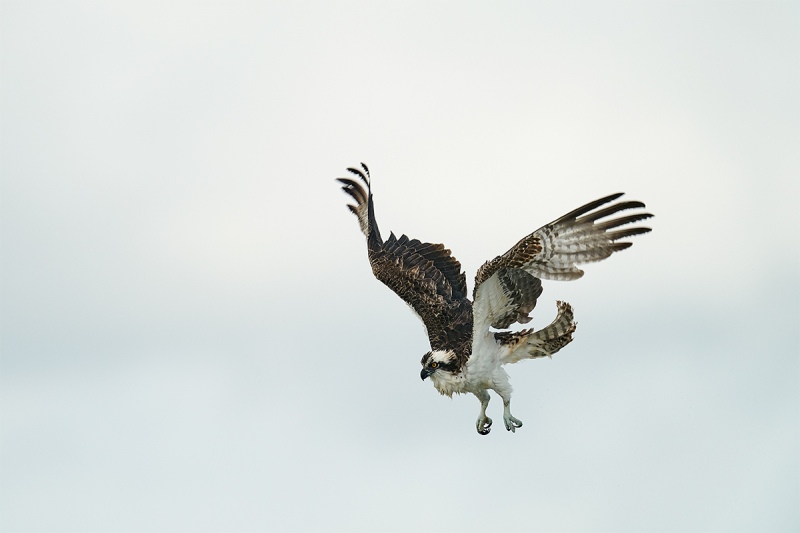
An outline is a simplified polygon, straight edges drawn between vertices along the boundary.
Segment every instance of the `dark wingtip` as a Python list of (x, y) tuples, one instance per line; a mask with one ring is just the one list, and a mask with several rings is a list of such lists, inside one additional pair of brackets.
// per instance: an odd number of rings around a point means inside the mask
[(364, 170), (366, 173), (367, 177), (371, 177), (370, 174), (368, 167), (364, 162), (361, 162), (361, 165)]
[(633, 244), (628, 242), (624, 243), (616, 243), (617, 240), (624, 238), (631, 237), (648, 233), (652, 231), (652, 228), (646, 227), (636, 227), (638, 228), (633, 228), (621, 230), (616, 231), (607, 233), (607, 238), (616, 244), (626, 244), (629, 246)]
[(342, 190), (348, 194), (355, 199), (357, 203), (361, 204), (367, 201), (367, 195), (364, 191), (362, 187), (356, 182), (348, 178), (336, 178), (340, 183), (344, 184)]
[(367, 176), (368, 176), (368, 170), (366, 174), (359, 169), (352, 167), (348, 167), (347, 170), (352, 173), (358, 175), (368, 188), (370, 187), (370, 181)]
[(562, 216), (555, 222), (559, 222), (577, 218), (599, 207), (615, 200), (624, 195), (624, 193), (620, 192), (596, 200), (588, 203)]
[(645, 227), (638, 227), (636, 228), (626, 229), (608, 233), (609, 238), (613, 241), (622, 238), (639, 235), (645, 234), (651, 232), (653, 228)]
[[(575, 220), (577, 224), (593, 223), (599, 220), (620, 212), (621, 211), (645, 207), (645, 204), (639, 201), (623, 201), (612, 204), (604, 208), (595, 211), (594, 209), (610, 201), (606, 199), (619, 195), (612, 195), (614, 196), (598, 200), (573, 212), (583, 216)], [(599, 225), (601, 226), (614, 227), (621, 224), (629, 223), (633, 221), (642, 219), (640, 215), (630, 215), (632, 216), (623, 217), (614, 221), (609, 221)], [(590, 206), (592, 209), (585, 209)]]
[(629, 207), (626, 208), (643, 208), (647, 206), (642, 202), (640, 201), (629, 201), (624, 203)]

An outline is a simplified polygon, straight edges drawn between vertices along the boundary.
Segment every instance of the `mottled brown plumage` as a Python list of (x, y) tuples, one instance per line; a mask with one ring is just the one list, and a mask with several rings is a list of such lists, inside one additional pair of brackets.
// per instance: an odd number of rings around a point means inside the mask
[(432, 350), (451, 350), (455, 352), (460, 366), (465, 364), (471, 352), (472, 330), (472, 305), (467, 296), (466, 278), (460, 264), (443, 244), (424, 243), (403, 235), (398, 239), (392, 232), (386, 242), (382, 241), (374, 215), (374, 210), (368, 170), (364, 165), (362, 170), (352, 168), (348, 170), (359, 176), (367, 187), (367, 191), (356, 181), (346, 178), (337, 179), (344, 184), (343, 190), (352, 196), (357, 204), (348, 206), (359, 218), (362, 230), (367, 238), (369, 260), (374, 276), (386, 285), (411, 306), (424, 323)]
[(517, 268), (522, 267), (531, 261), (542, 251), (542, 245), (539, 236), (534, 233), (527, 236), (522, 239), (504, 254), (484, 263), (478, 270), (476, 274), (475, 283), (476, 288), (494, 274), (499, 268)]
[(466, 297), (465, 277), (457, 260), (450, 255), (450, 251), (440, 244), (423, 243), (417, 240), (410, 240), (404, 235), (398, 239), (392, 234), (380, 247), (369, 247), (369, 259), (374, 275), (411, 306), (423, 321), (433, 350), (453, 350), (458, 355), (460, 363), (465, 363), (470, 353), (472, 334), (472, 312), (471, 303)]

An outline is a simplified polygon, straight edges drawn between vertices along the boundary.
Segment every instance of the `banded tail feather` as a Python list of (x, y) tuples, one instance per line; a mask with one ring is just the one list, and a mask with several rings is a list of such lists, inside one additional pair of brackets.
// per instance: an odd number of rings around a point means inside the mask
[(576, 328), (572, 307), (567, 302), (557, 301), (558, 313), (555, 319), (546, 327), (537, 331), (531, 329), (518, 332), (494, 332), (495, 337), (500, 344), (507, 348), (508, 352), (501, 360), (503, 364), (512, 364), (524, 359), (533, 359), (543, 357), (550, 357), (556, 353), (573, 340), (572, 335)]

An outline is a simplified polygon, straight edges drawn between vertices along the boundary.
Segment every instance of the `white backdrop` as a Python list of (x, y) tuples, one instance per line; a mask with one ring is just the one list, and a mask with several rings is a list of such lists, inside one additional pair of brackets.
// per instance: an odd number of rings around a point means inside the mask
[[(795, 531), (800, 529), (800, 322), (798, 187), (800, 126), (800, 5), (796, 2), (418, 2), (186, 2), (4, 2), (0, 11), (2, 219), (0, 525), (4, 531)], [(334, 179), (362, 159), (371, 166), (380, 229), (449, 245), (471, 279), (476, 268), (534, 229), (587, 201), (619, 190), (648, 204), (654, 231), (573, 283), (547, 282), (533, 322), (541, 327), (553, 318), (557, 298), (573, 303), (578, 324), (575, 342), (551, 360), (527, 361), (509, 368), (521, 430), (510, 435), (498, 423), (487, 438), (474, 432), (478, 403), (473, 397), (441, 398), (419, 375), (419, 358), (429, 348), (422, 327), (399, 299), (370, 275), (363, 239)], [(500, 404), (495, 398), (488, 414), (500, 421)]]

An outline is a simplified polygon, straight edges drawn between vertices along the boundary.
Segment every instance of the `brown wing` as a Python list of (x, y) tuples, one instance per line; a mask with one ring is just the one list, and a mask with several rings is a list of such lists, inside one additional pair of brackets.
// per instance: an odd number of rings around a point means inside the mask
[[(433, 350), (454, 350), (458, 354), (469, 353), (472, 333), (472, 314), (471, 303), (466, 297), (465, 275), (460, 272), (460, 264), (443, 245), (423, 243), (415, 239), (411, 241), (404, 235), (397, 239), (392, 233), (388, 240), (378, 249), (373, 248), (368, 253), (374, 275), (411, 306), (424, 323)], [(446, 275), (447, 271), (457, 271), (460, 278), (456, 284)]]
[(514, 322), (527, 323), (530, 319), (527, 314), (536, 306), (536, 300), (541, 293), (541, 283), (539, 278), (565, 280), (577, 279), (583, 275), (583, 271), (577, 268), (578, 264), (599, 261), (608, 257), (613, 253), (631, 246), (632, 242), (618, 242), (620, 239), (649, 232), (651, 228), (639, 227), (610, 231), (615, 228), (652, 217), (650, 213), (637, 213), (600, 222), (600, 220), (625, 210), (646, 207), (642, 202), (634, 201), (619, 202), (601, 209), (597, 209), (617, 199), (623, 194), (617, 193), (589, 203), (540, 228), (524, 238), (504, 254), (484, 263), (477, 272), (474, 292), (476, 323), (487, 321), (487, 325), (499, 328), (507, 327)]
[(366, 192), (358, 181), (347, 178), (339, 178), (344, 190), (356, 201), (356, 205), (349, 205), (350, 210), (358, 217), (362, 231), (367, 238), (368, 256), (374, 275), (405, 301), (421, 319), (426, 328), (432, 350), (454, 350), (458, 355), (467, 356), (471, 349), (472, 321), (472, 306), (467, 297), (466, 279), (460, 264), (442, 244), (432, 244), (410, 239), (404, 235), (398, 239), (393, 234), (383, 243), (375, 219), (368, 169), (362, 162), (362, 169), (349, 168), (348, 170), (360, 177), (367, 188)]

